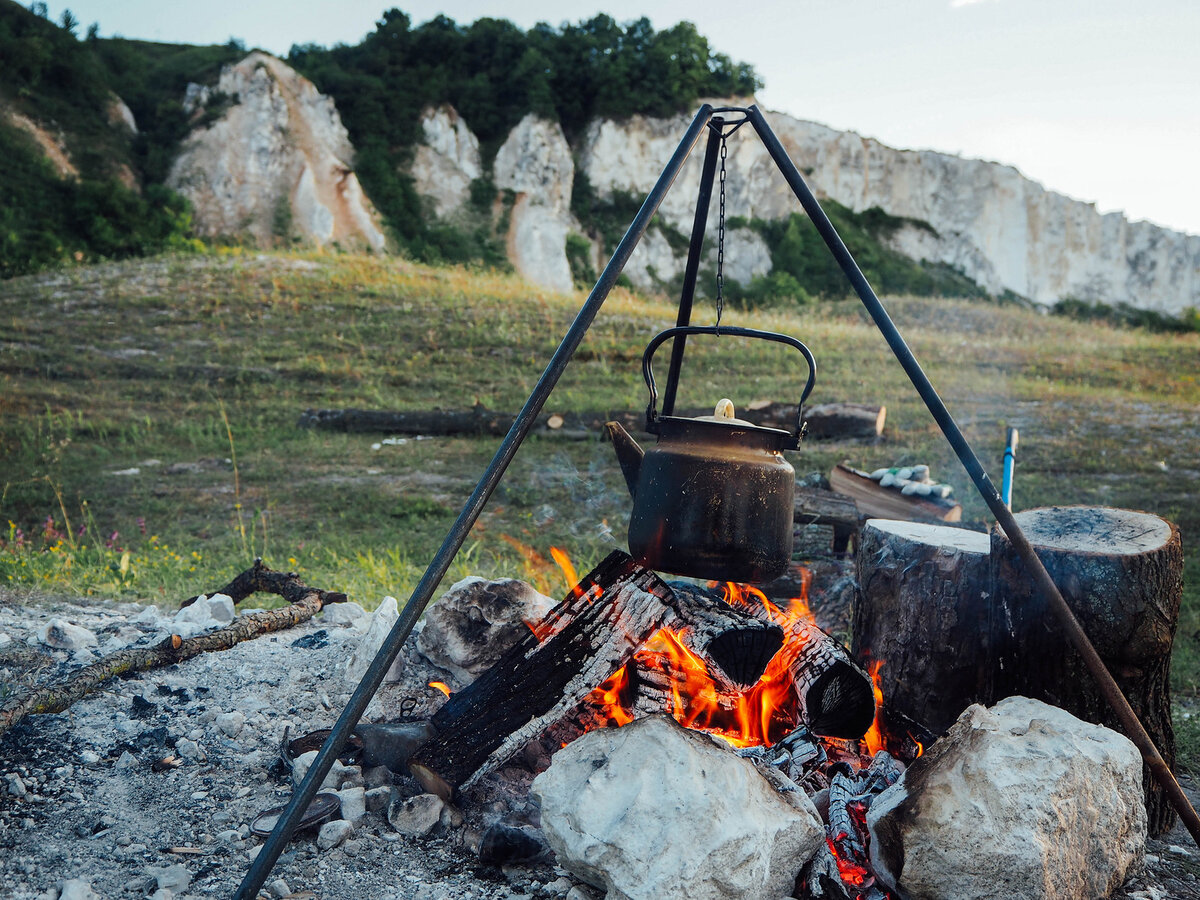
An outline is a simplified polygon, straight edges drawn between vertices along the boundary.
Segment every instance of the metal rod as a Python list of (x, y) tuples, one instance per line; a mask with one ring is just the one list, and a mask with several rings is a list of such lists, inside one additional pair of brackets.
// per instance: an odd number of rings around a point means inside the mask
[[(686, 263), (677, 319), (676, 327), (686, 326), (690, 324), (694, 296), (702, 252), (724, 120), (718, 116), (713, 116), (710, 125), (688, 255)], [(673, 415), (680, 373), (687, 336), (681, 335), (673, 341), (667, 378), (663, 394), (662, 415), (667, 416)]]
[(876, 324), (1004, 532), (1045, 597), (1128, 736), (1142, 753), (1143, 759), (1164, 790), (1195, 841), (1200, 845), (1200, 819), (1155, 745), (1137, 717), (1035, 551), (991, 481), (984, 468), (835, 229), (757, 106), (750, 106), (748, 116), (766, 148)]
[(617, 280), (637, 244), (712, 115), (712, 105), (703, 104), (609, 261), (496, 453), (350, 699), (285, 810), (247, 872), (235, 895), (235, 900), (253, 900), (281, 854), (301, 816), (310, 803), (383, 680), (386, 673), (419, 618), (530, 429), (542, 407)]

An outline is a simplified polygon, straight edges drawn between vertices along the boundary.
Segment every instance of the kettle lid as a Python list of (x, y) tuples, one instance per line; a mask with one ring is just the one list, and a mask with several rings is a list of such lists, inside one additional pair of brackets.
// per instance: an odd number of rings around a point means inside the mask
[(716, 405), (712, 415), (694, 417), (692, 421), (701, 421), (755, 428), (761, 427), (747, 420), (736, 418), (735, 409), (733, 402), (727, 398), (722, 398)]

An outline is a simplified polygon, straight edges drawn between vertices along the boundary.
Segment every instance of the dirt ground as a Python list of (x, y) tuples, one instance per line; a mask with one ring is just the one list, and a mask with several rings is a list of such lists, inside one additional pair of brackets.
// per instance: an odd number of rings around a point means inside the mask
[[(115, 680), (61, 714), (32, 717), (0, 738), (0, 895), (13, 900), (148, 897), (160, 900), (232, 896), (262, 840), (248, 833), (256, 814), (287, 801), (292, 778), (277, 761), (285, 728), (292, 737), (333, 723), (353, 688), (345, 673), (346, 662), (362, 634), (354, 625), (328, 624), (319, 617), (304, 625), (124, 680)], [(530, 866), (485, 867), (472, 850), (480, 811), (467, 810), (469, 823), (420, 840), (403, 837), (391, 828), (384, 811), (368, 812), (339, 846), (321, 850), (312, 833), (295, 838), (267, 881), (271, 895), (346, 900), (425, 898), (432, 900), (583, 900), (600, 896), (546, 860)], [(0, 690), (51, 677), (130, 640), (151, 641), (168, 619), (134, 604), (73, 604), (62, 601), (22, 602), (0, 597)], [(1141, 900), (1200, 897), (1200, 855), (1181, 826), (1161, 840), (1148, 843), (1146, 871), (1133, 877), (1119, 896)], [(391, 721), (403, 711), (416, 715), (437, 700), (425, 684), (430, 676), (413, 650), (404, 651), (410, 677), (381, 689), (366, 718)], [(38, 642), (38, 631), (57, 616), (96, 633), (99, 645), (83, 653), (49, 649)], [(181, 766), (156, 772), (151, 763), (168, 756), (184, 758)]]

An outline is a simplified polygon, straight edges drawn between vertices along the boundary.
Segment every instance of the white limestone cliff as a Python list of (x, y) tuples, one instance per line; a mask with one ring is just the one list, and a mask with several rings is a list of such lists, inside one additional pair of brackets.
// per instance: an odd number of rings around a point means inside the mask
[[(927, 222), (934, 230), (904, 227), (892, 239), (894, 247), (912, 257), (950, 264), (994, 293), (1009, 290), (1042, 304), (1068, 297), (1174, 312), (1200, 304), (1200, 236), (1183, 234), (1145, 222), (1131, 222), (1119, 213), (1100, 214), (1094, 206), (1047, 190), (1012, 167), (930, 151), (901, 151), (860, 136), (775, 113), (765, 114), (771, 126), (818, 196), (831, 198), (857, 212), (877, 206), (892, 215)], [(599, 196), (608, 197), (616, 190), (643, 196), (654, 183), (691, 119), (685, 114), (670, 120), (633, 116), (623, 121), (593, 121), (579, 149), (580, 165)], [(776, 219), (799, 211), (799, 205), (748, 125), (729, 140), (727, 215)], [(701, 148), (690, 159), (659, 212), (670, 225), (689, 234), (703, 153)], [(682, 265), (665, 259), (665, 241), (648, 241), (642, 259), (631, 260), (632, 277), (652, 266), (659, 273)]]
[[(256, 51), (237, 64), (224, 67), (215, 91), (237, 100), (212, 125), (195, 129), (185, 140), (168, 178), (168, 184), (192, 201), (196, 229), (202, 236), (250, 236), (262, 247), (297, 237), (318, 246), (332, 243), (382, 250), (386, 244), (377, 216), (353, 172), (353, 148), (331, 99), (319, 93), (313, 84), (276, 58)], [(189, 105), (198, 110), (209, 101), (211, 92), (201, 89), (188, 91)]]

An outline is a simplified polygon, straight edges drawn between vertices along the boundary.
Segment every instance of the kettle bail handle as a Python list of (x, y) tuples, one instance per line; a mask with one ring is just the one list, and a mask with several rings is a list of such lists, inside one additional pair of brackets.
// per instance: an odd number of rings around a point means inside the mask
[(806, 429), (802, 419), (802, 409), (815, 384), (815, 359), (807, 346), (797, 339), (784, 334), (740, 327), (694, 326), (678, 326), (663, 330), (652, 338), (643, 354), (642, 365), (643, 375), (650, 392), (650, 401), (646, 411), (647, 429), (650, 433), (657, 433), (658, 412), (657, 408), (658, 392), (652, 369), (652, 360), (655, 352), (664, 341), (679, 336), (705, 334), (720, 336), (732, 336), (756, 338), (782, 343), (795, 348), (804, 356), (809, 368), (808, 377), (797, 407), (796, 425), (791, 449), (797, 449)]

